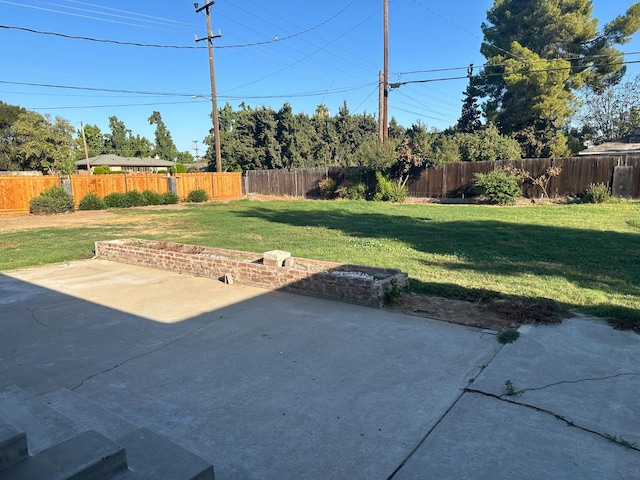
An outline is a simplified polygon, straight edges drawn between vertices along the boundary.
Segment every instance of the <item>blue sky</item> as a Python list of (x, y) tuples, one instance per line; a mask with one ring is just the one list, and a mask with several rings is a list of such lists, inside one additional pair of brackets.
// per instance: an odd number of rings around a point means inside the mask
[[(195, 36), (206, 36), (205, 17), (194, 12), (193, 2), (186, 0), (158, 0), (151, 2), (77, 0), (0, 0), (0, 25), (103, 40), (188, 47), (183, 49), (141, 47), (66, 38), (29, 32), (14, 28), (0, 28), (0, 40), (5, 54), (0, 72), (0, 100), (46, 114), (67, 118), (77, 129), (81, 122), (96, 125), (108, 133), (108, 117), (115, 115), (132, 131), (153, 140), (154, 127), (146, 120), (155, 109), (160, 112), (179, 150), (188, 150), (195, 155), (193, 140), (197, 140), (201, 156), (205, 150), (202, 142), (210, 127), (211, 102), (203, 98), (211, 95), (207, 51), (205, 42), (195, 43)], [(326, 104), (334, 115), (345, 99), (352, 113), (378, 113), (377, 75), (382, 66), (382, 0), (337, 0), (326, 2), (235, 0), (218, 0), (212, 8), (213, 30), (223, 33), (215, 42), (216, 79), (220, 107), (227, 101), (235, 108), (243, 101), (250, 106), (268, 105), (276, 110), (289, 101), (294, 111), (312, 114), (318, 104)], [(485, 63), (479, 51), (482, 37), (481, 25), (493, 0), (453, 0), (445, 2), (422, 0), (389, 0), (389, 60), (390, 82), (465, 76), (467, 65)], [(390, 115), (407, 127), (419, 119), (427, 126), (442, 129), (454, 124), (459, 115), (466, 79), (407, 85), (391, 91), (389, 99)], [(594, 0), (594, 13), (602, 26), (633, 4), (623, 0)], [(640, 61), (640, 38), (637, 34), (632, 42), (622, 47), (628, 61)], [(640, 74), (640, 64), (628, 65), (629, 76)]]

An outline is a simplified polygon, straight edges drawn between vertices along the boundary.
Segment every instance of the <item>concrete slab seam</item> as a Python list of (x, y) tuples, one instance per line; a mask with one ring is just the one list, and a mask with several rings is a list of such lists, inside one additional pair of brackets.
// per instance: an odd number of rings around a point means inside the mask
[[(505, 398), (505, 394), (499, 395), (475, 389), (465, 388), (465, 393), (478, 394), (492, 398), (508, 403), (524, 407), (542, 413), (552, 416), (556, 419), (564, 422), (567, 426), (576, 428), (585, 432), (593, 434), (626, 448), (640, 452), (640, 447), (635, 442), (631, 442), (614, 434), (604, 433), (579, 425), (563, 416), (549, 410), (533, 405)], [(526, 390), (520, 390), (511, 396), (519, 395)]]
[(481, 365), (480, 369), (476, 375), (468, 381), (467, 385), (446, 410), (437, 420), (417, 444), (389, 476), (386, 480), (392, 480), (411, 458), (420, 448), (424, 444), (431, 434), (446, 417), (468, 390), (469, 392), (468, 386), (472, 384), (475, 380), (491, 363), (502, 350), (504, 346), (503, 344), (489, 360), (486, 364)]
[(91, 379), (108, 372), (112, 371), (129, 362), (146, 356), (152, 354), (169, 346), (189, 336), (199, 332), (205, 328), (209, 327), (210, 323), (220, 319), (222, 316), (221, 316), (202, 326), (173, 339), (163, 344), (158, 347), (126, 359), (119, 363), (113, 366), (90, 375), (82, 380), (79, 384), (69, 389), (70, 391), (74, 391), (82, 386), (86, 382)]

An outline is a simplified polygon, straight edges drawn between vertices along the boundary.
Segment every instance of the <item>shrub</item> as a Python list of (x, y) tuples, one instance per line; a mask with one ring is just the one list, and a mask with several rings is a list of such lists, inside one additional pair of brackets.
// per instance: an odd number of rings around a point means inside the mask
[(72, 195), (67, 192), (60, 186), (53, 186), (44, 190), (39, 196), (35, 197), (30, 200), (30, 213), (38, 215), (54, 214), (59, 213), (66, 213), (74, 210), (74, 201)]
[(141, 192), (137, 190), (131, 190), (124, 193), (126, 207), (134, 207), (143, 206), (147, 205), (145, 198)]
[(105, 203), (99, 196), (94, 193), (90, 192), (81, 199), (79, 203), (79, 210), (102, 210), (107, 208)]
[(187, 169), (185, 165), (179, 163), (170, 168), (172, 174), (180, 174), (187, 173)]
[(376, 172), (376, 190), (373, 199), (376, 201), (388, 201), (400, 203), (405, 202), (407, 195), (407, 189), (397, 183), (392, 181), (379, 172)]
[(186, 200), (187, 202), (191, 202), (198, 203), (205, 202), (209, 199), (209, 195), (207, 193), (204, 189), (194, 189), (187, 195)]
[(335, 180), (328, 177), (318, 182), (318, 185), (321, 197), (325, 199), (331, 199), (335, 197), (336, 193), (336, 189), (337, 185)]
[(587, 188), (584, 197), (584, 203), (603, 203), (607, 201), (610, 197), (610, 192), (608, 186), (603, 183), (596, 184), (590, 184)]
[(336, 193), (339, 198), (347, 199), (352, 200), (361, 200), (366, 198), (367, 190), (367, 185), (360, 181), (346, 180), (336, 189)]
[(160, 205), (163, 203), (163, 199), (162, 195), (154, 191), (147, 189), (142, 192), (142, 196), (143, 196), (145, 201), (145, 205)]
[(126, 200), (125, 194), (120, 192), (115, 192), (107, 195), (103, 199), (105, 204), (107, 208), (125, 208), (128, 206)]
[(497, 169), (485, 174), (479, 173), (475, 174), (475, 190), (481, 195), (485, 195), (492, 204), (505, 205), (513, 205), (521, 192), (519, 185), (520, 176), (506, 171), (502, 169)]
[(179, 203), (179, 199), (178, 195), (172, 192), (168, 191), (162, 194), (162, 204), (175, 204)]
[(111, 173), (110, 171), (110, 167), (107, 165), (98, 165), (93, 168), (93, 173), (96, 174), (107, 174)]

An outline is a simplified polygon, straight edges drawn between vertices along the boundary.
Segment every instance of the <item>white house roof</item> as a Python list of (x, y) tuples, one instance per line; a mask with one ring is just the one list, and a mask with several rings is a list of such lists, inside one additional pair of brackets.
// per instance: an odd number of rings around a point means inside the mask
[(106, 165), (110, 167), (114, 166), (143, 167), (170, 167), (174, 165), (174, 162), (160, 159), (150, 158), (128, 157), (123, 157), (112, 154), (104, 154), (74, 162), (78, 166), (86, 166), (88, 162), (91, 167), (102, 165)]

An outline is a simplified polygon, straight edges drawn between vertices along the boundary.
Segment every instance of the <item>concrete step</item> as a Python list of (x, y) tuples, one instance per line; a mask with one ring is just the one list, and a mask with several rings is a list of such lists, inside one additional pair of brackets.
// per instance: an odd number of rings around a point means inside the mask
[(86, 429), (81, 427), (68, 417), (44, 404), (40, 400), (16, 386), (11, 386), (0, 392), (0, 414), (5, 421), (9, 421), (20, 430), (26, 433), (29, 453), (34, 455), (59, 443), (69, 439)]
[(112, 440), (115, 440), (137, 429), (139, 427), (116, 414), (81, 395), (75, 393), (67, 389), (63, 388), (39, 396), (38, 399), (50, 407), (70, 418), (84, 430), (94, 430)]
[(126, 448), (129, 467), (130, 471), (144, 478), (159, 480), (214, 480), (214, 471), (212, 466), (201, 458), (177, 445), (164, 437), (144, 428), (140, 428), (118, 439), (117, 443)]
[(11, 423), (0, 420), (0, 470), (7, 468), (16, 463), (25, 459), (29, 456), (26, 437), (26, 434)]
[(127, 457), (123, 447), (94, 431), (87, 431), (45, 450), (4, 470), (0, 471), (0, 480), (24, 480), (28, 479), (49, 480), (105, 480), (127, 471)]

